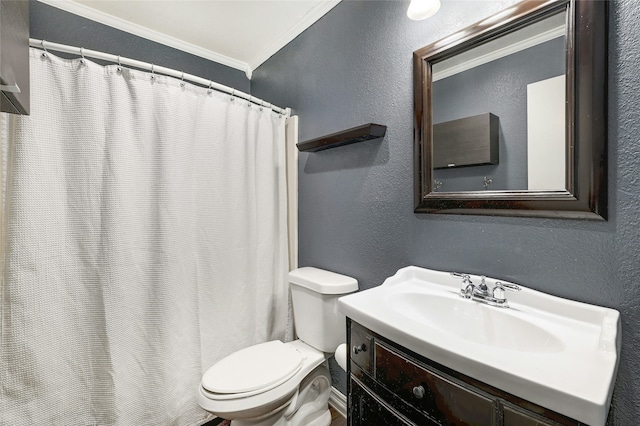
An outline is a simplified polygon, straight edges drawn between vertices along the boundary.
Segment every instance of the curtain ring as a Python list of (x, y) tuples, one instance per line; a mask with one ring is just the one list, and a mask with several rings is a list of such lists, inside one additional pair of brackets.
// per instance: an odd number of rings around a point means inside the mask
[(232, 89), (231, 97), (230, 100), (233, 101), (235, 100), (235, 89)]
[(210, 94), (212, 94), (213, 90), (212, 85), (212, 80), (210, 80), (207, 93)]
[(117, 71), (118, 73), (122, 73), (122, 69), (121, 58), (119, 54), (118, 56), (118, 64)]
[(152, 62), (151, 67), (151, 80), (152, 82), (155, 81), (156, 76), (155, 78), (154, 68), (154, 64)]
[(42, 48), (44, 51), (41, 56), (44, 58), (47, 58), (48, 56), (48, 52), (45, 45), (45, 40), (42, 40), (41, 43)]
[(252, 105), (252, 100), (251, 102), (252, 97), (253, 96), (249, 95), (247, 107), (248, 105), (249, 109)]
[(84, 65), (86, 61), (85, 62), (84, 49), (82, 46), (80, 49), (81, 60), (80, 58), (80, 63)]
[(181, 81), (180, 85), (183, 89), (185, 87), (184, 76), (184, 71), (181, 71)]

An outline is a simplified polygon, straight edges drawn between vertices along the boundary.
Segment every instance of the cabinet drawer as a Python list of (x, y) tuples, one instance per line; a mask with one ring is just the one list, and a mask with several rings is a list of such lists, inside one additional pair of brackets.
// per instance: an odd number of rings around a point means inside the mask
[(359, 325), (352, 322), (351, 324), (350, 337), (350, 357), (351, 361), (357, 364), (361, 369), (370, 374), (371, 374), (371, 370), (373, 354), (373, 346), (374, 340), (372, 336), (368, 333), (366, 329)]
[(435, 373), (376, 341), (375, 346), (375, 361), (376, 381), (408, 403), (436, 420), (444, 422), (449, 425), (473, 425), (484, 426), (493, 424), (496, 411), (492, 400), (469, 389), (453, 382)]
[(352, 404), (349, 412), (350, 426), (369, 426), (374, 425), (397, 426), (413, 426), (413, 424), (394, 411), (393, 409), (371, 392), (357, 380), (350, 379), (351, 393), (351, 399)]

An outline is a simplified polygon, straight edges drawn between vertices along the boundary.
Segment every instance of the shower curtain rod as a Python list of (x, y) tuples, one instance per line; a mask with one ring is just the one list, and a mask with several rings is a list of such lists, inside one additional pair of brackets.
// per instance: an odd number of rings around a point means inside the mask
[(190, 74), (153, 64), (102, 52), (31, 38), (29, 40), (31, 47), (40, 48), (46, 52), (49, 50), (67, 53), (77, 55), (83, 58), (88, 57), (115, 63), (119, 65), (128, 66), (169, 76), (192, 82), (210, 89), (228, 94), (232, 96), (244, 99), (254, 104), (269, 108), (278, 113), (286, 116), (290, 116), (291, 112), (290, 108), (283, 109), (258, 98), (224, 85)]

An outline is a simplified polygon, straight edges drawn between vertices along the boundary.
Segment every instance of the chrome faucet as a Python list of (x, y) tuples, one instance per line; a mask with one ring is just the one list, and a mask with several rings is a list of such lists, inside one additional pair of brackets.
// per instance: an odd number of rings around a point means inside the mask
[(482, 275), (481, 277), (480, 275), (481, 281), (481, 282), (477, 288), (477, 291), (482, 293), (483, 294), (488, 295), (488, 288), (485, 281), (486, 280), (486, 276)]
[(470, 275), (452, 272), (451, 275), (462, 279), (462, 285), (459, 294), (461, 297), (494, 306), (507, 308), (509, 305), (506, 296), (506, 290), (513, 291), (518, 291), (522, 288), (514, 284), (504, 283), (497, 280), (494, 285), (490, 292), (486, 282), (486, 276), (480, 276), (480, 284), (474, 285), (471, 279)]

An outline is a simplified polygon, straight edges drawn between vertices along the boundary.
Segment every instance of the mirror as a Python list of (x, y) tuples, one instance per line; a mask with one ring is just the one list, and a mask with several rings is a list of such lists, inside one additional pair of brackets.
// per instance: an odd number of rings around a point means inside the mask
[(605, 219), (607, 195), (606, 174), (606, 31), (607, 3), (584, 0), (555, 0), (551, 1), (525, 1), (450, 36), (414, 52), (415, 200), (416, 212)]

